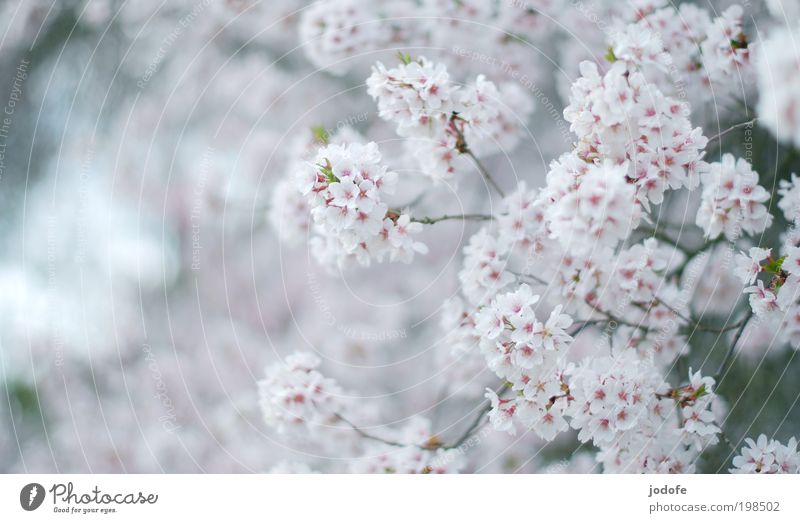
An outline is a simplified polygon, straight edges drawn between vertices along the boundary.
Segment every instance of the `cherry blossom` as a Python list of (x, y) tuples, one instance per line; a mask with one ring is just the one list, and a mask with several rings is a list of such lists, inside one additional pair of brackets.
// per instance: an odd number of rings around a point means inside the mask
[(758, 175), (746, 160), (726, 153), (720, 162), (715, 162), (709, 165), (709, 170), (702, 175), (703, 189), (701, 206), (698, 210), (696, 224), (701, 227), (709, 238), (713, 239), (724, 233), (725, 237), (730, 240), (737, 238), (742, 231), (753, 235), (761, 232), (772, 224), (772, 217), (764, 204), (769, 198), (768, 191), (758, 184)]
[(748, 447), (743, 447), (740, 455), (733, 458), (733, 467), (730, 472), (739, 473), (749, 473), (764, 474), (787, 473), (795, 474), (800, 472), (800, 454), (797, 449), (797, 440), (793, 437), (784, 445), (776, 440), (768, 438), (765, 434), (760, 434), (755, 442), (751, 437), (744, 440)]

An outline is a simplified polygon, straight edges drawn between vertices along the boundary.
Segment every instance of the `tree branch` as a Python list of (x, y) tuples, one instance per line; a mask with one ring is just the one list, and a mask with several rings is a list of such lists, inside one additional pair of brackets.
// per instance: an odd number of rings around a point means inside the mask
[[(483, 417), (491, 411), (491, 402), (485, 401), (489, 402), (481, 408), (478, 414), (462, 435), (453, 443), (449, 445), (443, 445), (438, 448), (440, 448), (448, 450), (457, 448), (464, 444), (474, 433), (478, 428), (482, 427), (485, 423), (481, 423)], [(508, 388), (508, 384), (503, 384), (495, 393), (500, 397)]]
[(736, 347), (742, 335), (747, 324), (754, 314), (751, 309), (741, 322), (728, 351), (714, 376), (714, 380), (718, 383), (724, 372), (727, 372), (727, 368), (731, 362), (734, 355)]
[(481, 175), (487, 182), (501, 197), (505, 198), (505, 193), (499, 186), (482, 163), (470, 149), (461, 130), (457, 125), (456, 121), (461, 119), (455, 111), (450, 118), (450, 123), (457, 136), (456, 150), (460, 153), (469, 156), (475, 164)]
[(428, 217), (416, 218), (412, 217), (411, 220), (413, 222), (430, 225), (447, 220), (466, 220), (485, 221), (492, 220), (495, 218), (490, 215), (480, 214), (462, 214), (458, 215), (445, 215), (437, 217)]
[(720, 139), (731, 132), (737, 129), (744, 127), (752, 126), (757, 120), (757, 118), (753, 118), (752, 120), (738, 123), (712, 137), (708, 141), (708, 145)]
[(400, 447), (415, 446), (420, 448), (424, 448), (417, 445), (408, 445), (403, 443), (382, 438), (368, 433), (338, 413), (334, 413), (335, 417), (343, 422), (364, 438), (380, 442), (392, 446)]

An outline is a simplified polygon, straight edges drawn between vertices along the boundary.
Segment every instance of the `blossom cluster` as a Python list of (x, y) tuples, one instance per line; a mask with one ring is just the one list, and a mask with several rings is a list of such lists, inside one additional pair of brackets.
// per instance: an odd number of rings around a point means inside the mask
[(567, 314), (562, 314), (560, 305), (551, 311), (546, 322), (539, 321), (533, 307), (539, 300), (528, 285), (523, 284), (515, 292), (498, 295), (490, 304), (482, 309), (476, 319), (476, 331), (480, 336), (480, 348), (490, 369), (499, 377), (508, 382), (511, 389), (518, 396), (505, 400), (491, 390), (486, 391), (492, 407), (490, 417), (494, 428), (515, 433), (515, 422), (522, 423), (547, 440), (552, 440), (558, 433), (567, 429), (564, 413), (567, 406), (569, 389), (564, 380), (566, 370), (564, 354), (573, 338), (565, 330), (573, 321)]
[(259, 383), (260, 406), (266, 423), (282, 433), (315, 430), (332, 422), (334, 415), (343, 409), (343, 392), (334, 380), (325, 377), (317, 370), (321, 362), (319, 358), (309, 353), (296, 353), (287, 357), (285, 362), (276, 363), (266, 369), (264, 378)]
[(722, 156), (722, 161), (709, 164), (708, 170), (702, 174), (702, 200), (697, 215), (696, 224), (701, 227), (709, 239), (714, 239), (723, 233), (728, 240), (734, 240), (744, 232), (753, 235), (763, 232), (772, 222), (772, 217), (764, 203), (769, 200), (770, 194), (766, 189), (758, 184), (759, 177), (746, 160), (741, 158), (737, 159), (731, 154), (727, 153)]
[(380, 118), (396, 124), (398, 135), (408, 138), (421, 171), (435, 180), (452, 180), (456, 172), (469, 166), (462, 155), (468, 152), (480, 157), (502, 151), (508, 152), (516, 146), (523, 135), (526, 121), (533, 110), (533, 103), (517, 84), (508, 82), (499, 87), (482, 75), (462, 88), (454, 83), (443, 64), (436, 64), (423, 57), (413, 60), (406, 54), (398, 66), (388, 69), (379, 61), (367, 81), (368, 93), (377, 101)]
[(621, 61), (613, 63), (608, 73), (601, 75), (596, 64), (587, 61), (581, 64), (581, 77), (573, 84), (570, 104), (563, 113), (579, 140), (575, 153), (586, 162), (603, 161), (607, 160), (619, 165), (628, 164), (627, 178), (637, 187), (636, 196), (640, 204), (661, 203), (666, 189), (691, 188), (697, 187), (699, 173), (703, 169), (702, 152), (707, 142), (700, 128), (693, 128), (688, 117), (689, 111), (687, 104), (666, 96), (654, 85), (649, 83), (643, 74)]
[(800, 452), (798, 452), (796, 438), (791, 438), (785, 446), (778, 441), (761, 434), (756, 441), (748, 437), (745, 441), (748, 447), (743, 447), (740, 455), (733, 457), (731, 473), (745, 473), (768, 474), (784, 473), (795, 474), (800, 473)]
[(385, 20), (381, 19), (371, 4), (352, 0), (335, 0), (315, 3), (303, 11), (298, 29), (300, 39), (304, 47), (304, 51), (309, 60), (316, 66), (334, 74), (345, 74), (348, 68), (347, 60), (353, 56), (379, 47), (387, 41), (390, 28)]
[[(720, 430), (716, 425), (710, 408), (715, 397), (712, 388), (715, 380), (690, 373), (690, 383), (683, 387), (675, 389), (670, 388), (656, 369), (630, 352), (623, 352), (612, 357), (596, 358), (580, 366), (572, 382), (575, 400), (571, 413), (573, 427), (580, 430), (578, 437), (581, 441), (591, 440), (601, 449), (599, 458), (609, 471), (626, 472), (691, 472), (700, 451), (706, 446), (715, 444)], [(675, 408), (680, 409), (681, 417), (676, 417)]]
[(392, 193), (397, 181), (397, 174), (381, 164), (381, 155), (374, 141), (367, 144), (329, 145), (318, 150), (314, 163), (306, 163), (297, 175), (298, 188), (307, 198), (318, 236), (310, 240), (317, 256), (327, 267), (336, 264), (343, 267), (350, 259), (367, 266), (372, 260), (382, 261), (385, 257), (410, 262), (416, 252), (426, 253), (426, 246), (411, 237), (422, 229), (420, 224), (412, 222), (409, 215), (391, 210), (383, 200), (383, 195)]
[(623, 61), (630, 65), (645, 71), (649, 79), (657, 84), (662, 91), (685, 95), (687, 85), (692, 87), (692, 97), (697, 103), (739, 92), (748, 92), (754, 73), (752, 54), (753, 45), (745, 32), (743, 20), (743, 9), (738, 5), (732, 5), (715, 18), (709, 10), (690, 3), (684, 3), (676, 7), (660, 1), (649, 8), (641, 11), (634, 21), (614, 33), (611, 38), (610, 59)]

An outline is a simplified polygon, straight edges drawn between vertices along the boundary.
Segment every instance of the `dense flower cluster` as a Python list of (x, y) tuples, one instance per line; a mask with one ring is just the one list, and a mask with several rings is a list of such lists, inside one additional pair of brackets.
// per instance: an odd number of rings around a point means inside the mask
[(372, 75), (367, 79), (368, 93), (377, 101), (380, 118), (396, 124), (398, 135), (408, 138), (421, 171), (437, 180), (451, 180), (457, 171), (470, 165), (462, 156), (468, 152), (480, 157), (500, 151), (508, 152), (516, 146), (520, 139), (527, 119), (533, 110), (533, 102), (516, 83), (504, 83), (499, 87), (482, 75), (462, 88), (453, 83), (444, 65), (431, 62), (424, 57), (414, 60), (406, 55), (398, 66), (388, 69), (380, 62), (374, 67)]
[(298, 189), (307, 197), (318, 237), (311, 239), (316, 256), (328, 267), (333, 261), (341, 267), (354, 258), (361, 265), (368, 265), (371, 260), (382, 261), (387, 255), (393, 260), (397, 259), (410, 262), (416, 252), (427, 252), (424, 245), (411, 237), (422, 229), (421, 224), (410, 222), (410, 216), (391, 211), (381, 197), (385, 194), (392, 194), (398, 176), (381, 163), (381, 156), (375, 143), (371, 142), (365, 145), (353, 144), (345, 146), (329, 145), (319, 150), (314, 163), (306, 163), (297, 175)]
[(286, 358), (285, 362), (276, 363), (266, 369), (264, 379), (259, 382), (260, 405), (266, 423), (280, 432), (285, 432), (300, 429), (305, 430), (313, 430), (330, 423), (334, 415), (343, 408), (342, 391), (335, 381), (322, 375), (317, 369), (321, 363), (318, 357), (308, 353), (295, 353)]
[(702, 200), (697, 216), (696, 223), (711, 240), (723, 233), (728, 240), (735, 240), (743, 232), (754, 235), (763, 231), (772, 224), (772, 216), (764, 204), (770, 197), (769, 192), (758, 184), (758, 175), (744, 158), (736, 159), (733, 155), (726, 153), (720, 162), (711, 163), (707, 172), (702, 174)]
[(451, 84), (449, 75), (444, 64), (434, 64), (421, 56), (418, 60), (400, 64), (396, 68), (388, 69), (380, 62), (376, 65), (372, 74), (367, 80), (368, 94), (377, 101), (379, 116), (388, 121), (396, 123), (398, 135), (408, 137), (437, 126), (448, 120), (453, 109), (454, 100), (452, 98), (456, 87)]
[(545, 214), (553, 237), (559, 239), (565, 249), (580, 255), (595, 249), (606, 247), (616, 247), (618, 243), (628, 237), (633, 229), (639, 225), (641, 207), (636, 201), (636, 189), (626, 178), (628, 163), (615, 164), (607, 160), (601, 164), (590, 165), (584, 174), (575, 178), (574, 186), (562, 196), (554, 201)]
[(733, 5), (713, 19), (709, 10), (686, 2), (676, 7), (663, 2), (657, 2), (650, 8), (641, 10), (635, 21), (613, 34), (611, 41), (611, 59), (623, 61), (646, 72), (649, 80), (655, 82), (662, 91), (686, 97), (687, 85), (692, 87), (692, 100), (701, 103), (707, 100), (748, 91), (753, 73), (751, 54), (752, 45), (744, 31), (741, 6)]
[(613, 64), (608, 72), (602, 75), (594, 63), (586, 62), (581, 64), (581, 77), (573, 84), (570, 102), (564, 113), (578, 139), (576, 154), (587, 162), (610, 161), (619, 165), (628, 164), (627, 178), (637, 187), (637, 198), (642, 204), (661, 203), (665, 189), (696, 188), (699, 173), (703, 167), (702, 151), (707, 142), (700, 128), (693, 128), (688, 118), (689, 110), (686, 104), (665, 96), (657, 87), (649, 83), (641, 72), (631, 70), (626, 63), (619, 61)]
[(564, 376), (566, 370), (564, 354), (573, 338), (564, 330), (572, 324), (572, 320), (567, 314), (562, 314), (560, 306), (551, 311), (546, 322), (539, 321), (533, 307), (539, 300), (528, 285), (523, 284), (517, 291), (499, 295), (487, 306), (481, 310), (476, 320), (476, 331), (480, 337), (480, 347), (490, 369), (508, 383), (517, 396), (510, 399), (503, 399), (491, 390), (486, 391), (492, 407), (490, 415), (491, 422), (496, 429), (515, 433), (515, 421), (530, 428), (546, 440), (552, 440), (558, 433), (567, 429), (564, 413), (568, 405), (568, 389)]
[[(611, 357), (597, 358), (580, 366), (572, 382), (575, 400), (571, 414), (573, 427), (580, 430), (578, 438), (582, 441), (592, 440), (601, 450), (599, 458), (610, 472), (691, 472), (700, 451), (707, 445), (716, 444), (719, 428), (715, 425), (710, 407), (715, 397), (712, 390), (713, 380), (696, 373), (690, 376), (690, 384), (678, 389), (671, 389), (652, 365), (628, 352)], [(677, 422), (675, 408), (680, 409), (682, 422)]]
[(700, 51), (702, 55), (702, 65), (707, 72), (709, 80), (715, 87), (723, 85), (722, 81), (734, 79), (740, 85), (749, 78), (750, 54), (750, 46), (743, 28), (743, 8), (738, 5), (733, 5), (726, 10), (717, 18), (712, 21), (707, 30), (707, 38), (700, 44)]

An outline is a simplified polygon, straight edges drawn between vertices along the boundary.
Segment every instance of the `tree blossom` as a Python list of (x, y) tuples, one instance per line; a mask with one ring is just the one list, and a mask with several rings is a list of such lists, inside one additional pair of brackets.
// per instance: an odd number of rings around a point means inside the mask
[(748, 447), (743, 447), (740, 455), (733, 458), (733, 468), (729, 470), (734, 473), (748, 473), (765, 474), (786, 473), (795, 474), (800, 473), (800, 454), (797, 448), (797, 440), (792, 436), (785, 446), (776, 440), (768, 438), (765, 434), (761, 434), (756, 441), (748, 437), (745, 441)]
[(572, 319), (561, 311), (561, 306), (554, 308), (545, 322), (539, 322), (533, 307), (540, 299), (527, 284), (523, 284), (516, 291), (498, 295), (491, 303), (480, 310), (476, 319), (475, 329), (480, 339), (480, 348), (490, 369), (510, 384), (511, 389), (519, 394), (511, 399), (502, 399), (490, 389), (486, 394), (491, 403), (490, 420), (496, 429), (515, 433), (515, 420), (529, 427), (543, 438), (551, 441), (557, 433), (567, 429), (567, 424), (563, 417), (568, 401), (568, 389), (564, 376), (566, 369), (563, 355), (573, 339), (565, 330), (571, 325)]
[(637, 186), (637, 197), (644, 203), (661, 203), (665, 189), (685, 187), (692, 189), (697, 185), (697, 174), (703, 169), (702, 150), (707, 142), (700, 129), (691, 127), (686, 104), (665, 96), (657, 87), (647, 82), (642, 73), (632, 70), (622, 60), (613, 64), (608, 72), (602, 76), (595, 63), (585, 62), (581, 64), (581, 77), (573, 85), (569, 105), (563, 113), (579, 140), (576, 152), (579, 157), (590, 162), (607, 160), (619, 165), (627, 165), (627, 176)]
[(399, 259), (409, 263), (415, 254), (427, 252), (424, 244), (414, 241), (412, 236), (421, 230), (421, 224), (411, 222), (408, 215), (391, 212), (381, 197), (385, 194), (392, 194), (398, 176), (381, 163), (381, 156), (376, 144), (372, 142), (366, 145), (352, 144), (345, 146), (329, 145), (319, 150), (314, 163), (306, 163), (296, 175), (298, 187), (307, 198), (315, 225), (314, 229), (320, 236), (315, 245), (319, 260), (330, 263), (334, 258), (340, 267), (354, 257), (361, 265), (368, 265), (372, 259), (381, 261), (388, 255), (391, 260)]
[(577, 187), (552, 203), (545, 214), (554, 238), (558, 238), (564, 247), (578, 254), (583, 254), (592, 249), (605, 246), (614, 247), (637, 227), (641, 216), (641, 208), (635, 198), (636, 189), (626, 178), (628, 167), (627, 162), (617, 166), (608, 161), (602, 164), (590, 166), (587, 172), (576, 180)]
[(745, 288), (744, 293), (749, 295), (749, 300), (750, 306), (753, 311), (758, 317), (763, 318), (767, 316), (771, 313), (777, 311), (779, 308), (776, 296), (772, 289), (764, 287), (763, 281), (758, 280), (755, 285)]
[(735, 273), (745, 285), (753, 285), (758, 275), (762, 270), (762, 266), (761, 262), (766, 259), (771, 255), (771, 249), (765, 249), (754, 247), (750, 249), (748, 255), (743, 252), (737, 255)]
[(348, 61), (359, 54), (382, 45), (386, 42), (388, 33), (386, 23), (380, 19), (371, 4), (350, 0), (329, 0), (324, 2), (317, 2), (302, 11), (299, 24), (299, 36), (307, 58), (316, 66), (337, 75), (346, 73), (350, 65)]
[(451, 82), (449, 74), (443, 64), (435, 64), (424, 57), (412, 61), (410, 56), (401, 56), (402, 64), (389, 70), (379, 61), (367, 81), (368, 93), (377, 101), (380, 118), (397, 124), (397, 134), (407, 138), (422, 171), (438, 181), (452, 179), (456, 172), (467, 168), (470, 164), (461, 156), (467, 152), (481, 157), (500, 151), (509, 151), (515, 147), (522, 135), (522, 129), (533, 110), (533, 104), (529, 96), (515, 83), (504, 83), (499, 88), (482, 74), (461, 89)]
[(708, 72), (710, 80), (716, 84), (722, 85), (724, 79), (733, 80), (740, 84), (748, 80), (751, 54), (747, 36), (743, 29), (743, 8), (738, 5), (732, 5), (721, 14), (718, 18), (714, 19), (708, 29), (707, 37), (700, 45), (703, 66)]
[(416, 134), (433, 133), (435, 128), (448, 120), (455, 104), (453, 97), (458, 87), (451, 84), (449, 75), (444, 64), (435, 64), (423, 57), (416, 60), (401, 64), (389, 70), (379, 61), (367, 81), (368, 94), (378, 102), (379, 117), (397, 124), (397, 131), (400, 136), (412, 136)]
[(762, 186), (758, 185), (758, 175), (744, 158), (737, 159), (732, 155), (727, 153), (722, 156), (722, 161), (710, 164), (708, 172), (703, 173), (702, 178), (703, 188), (701, 205), (698, 210), (696, 222), (703, 230), (708, 238), (713, 239), (724, 233), (728, 240), (735, 240), (742, 231), (752, 235), (762, 232), (772, 224), (772, 216), (764, 204), (769, 198), (769, 194)]
[(261, 409), (266, 423), (282, 433), (300, 428), (312, 431), (330, 422), (333, 415), (343, 409), (342, 390), (332, 379), (324, 377), (317, 369), (321, 362), (316, 356), (308, 353), (296, 353), (286, 358), (285, 362), (276, 363), (266, 369), (264, 379), (259, 382), (259, 392)]

